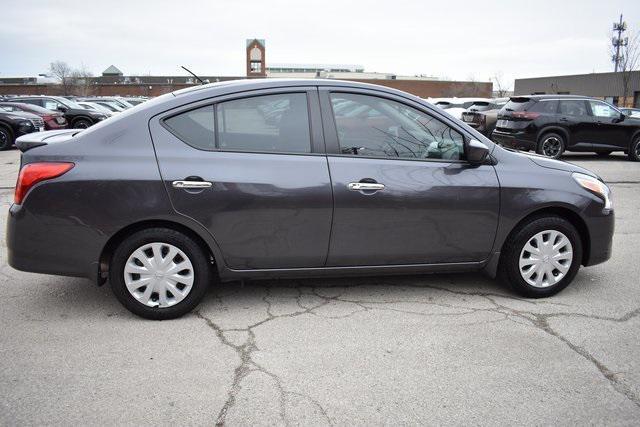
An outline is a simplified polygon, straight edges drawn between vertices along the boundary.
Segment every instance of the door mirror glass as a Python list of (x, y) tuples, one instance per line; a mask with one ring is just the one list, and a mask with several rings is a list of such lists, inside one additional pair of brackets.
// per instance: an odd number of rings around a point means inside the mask
[(60, 105), (58, 105), (57, 110), (62, 112), (66, 112), (67, 110), (68, 109), (64, 106)]
[(467, 159), (471, 164), (476, 165), (482, 164), (486, 159), (489, 153), (489, 148), (483, 143), (474, 139), (470, 139), (466, 144), (466, 155)]

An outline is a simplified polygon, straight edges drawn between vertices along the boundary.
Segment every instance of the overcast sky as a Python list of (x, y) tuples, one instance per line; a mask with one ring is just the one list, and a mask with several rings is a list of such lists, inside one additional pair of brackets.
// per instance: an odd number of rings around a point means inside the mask
[(511, 86), (514, 77), (525, 77), (610, 71), (612, 67), (608, 54), (609, 34), (612, 23), (622, 13), (632, 30), (640, 29), (640, 0), (598, 0), (570, 1), (516, 0), (502, 1), (422, 0), (366, 1), (330, 0), (266, 1), (188, 0), (184, 1), (58, 0), (54, 1), (2, 0), (2, 24), (0, 28), (0, 76), (33, 76), (47, 71), (50, 61), (62, 60), (77, 68), (82, 64), (96, 75), (113, 63), (126, 74), (185, 75), (178, 65), (185, 65), (201, 75), (245, 75), (245, 38), (266, 38), (266, 58), (268, 63), (342, 63), (363, 65), (366, 71), (389, 72), (406, 75), (422, 74), (459, 79), (487, 80), (499, 72)]

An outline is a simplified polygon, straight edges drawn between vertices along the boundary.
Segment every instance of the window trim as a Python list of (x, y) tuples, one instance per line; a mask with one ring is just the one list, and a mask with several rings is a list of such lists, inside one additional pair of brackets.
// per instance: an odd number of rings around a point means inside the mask
[[(276, 88), (255, 90), (226, 94), (200, 100), (174, 108), (159, 115), (158, 121), (162, 128), (166, 130), (187, 146), (200, 151), (212, 153), (218, 152), (229, 153), (260, 154), (289, 155), (318, 156), (325, 156), (326, 150), (322, 133), (317, 87), (299, 86)], [(239, 150), (219, 149), (218, 143), (217, 105), (226, 102), (263, 96), (292, 94), (290, 93), (301, 93), (306, 95), (310, 145), (310, 152), (267, 151), (257, 150)], [(214, 149), (205, 149), (193, 146), (182, 139), (166, 124), (165, 120), (187, 112), (201, 108), (212, 105), (214, 118)]]
[[(467, 144), (471, 138), (468, 133), (464, 132), (458, 127), (453, 125), (449, 119), (440, 116), (429, 111), (421, 105), (420, 107), (404, 101), (403, 98), (382, 92), (364, 89), (336, 87), (320, 87), (320, 97), (321, 109), (323, 116), (323, 126), (327, 148), (327, 156), (334, 157), (341, 157), (382, 160), (442, 163), (450, 164), (453, 163), (469, 163), (466, 158)], [(376, 97), (395, 102), (403, 105), (435, 119), (449, 127), (458, 133), (463, 138), (463, 149), (464, 159), (435, 159), (425, 158), (423, 159), (413, 158), (373, 156), (361, 155), (345, 154), (341, 152), (335, 117), (331, 100), (331, 93), (353, 94)]]

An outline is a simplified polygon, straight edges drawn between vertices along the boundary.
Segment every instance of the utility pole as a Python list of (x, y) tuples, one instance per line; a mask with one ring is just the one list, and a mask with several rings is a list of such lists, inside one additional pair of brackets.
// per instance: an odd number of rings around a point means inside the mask
[(626, 36), (623, 40), (622, 35), (626, 30), (627, 27), (626, 22), (623, 21), (623, 16), (621, 13), (620, 17), (619, 22), (613, 22), (613, 32), (616, 33), (617, 31), (617, 38), (615, 35), (612, 39), (612, 44), (615, 49), (615, 53), (612, 57), (612, 62), (614, 62), (614, 71), (617, 72), (619, 67), (619, 64), (623, 61), (623, 57), (620, 53), (620, 48), (626, 46), (628, 43), (628, 39)]

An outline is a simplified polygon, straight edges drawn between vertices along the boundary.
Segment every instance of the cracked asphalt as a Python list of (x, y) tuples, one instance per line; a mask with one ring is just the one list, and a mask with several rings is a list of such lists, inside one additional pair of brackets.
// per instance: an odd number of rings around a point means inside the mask
[[(157, 322), (136, 318), (120, 306), (107, 287), (97, 287), (84, 280), (18, 272), (6, 265), (6, 248), (2, 244), (0, 274), (0, 425), (187, 425), (348, 425), (419, 424), (548, 425), (552, 424), (639, 425), (640, 410), (640, 165), (617, 155), (605, 160), (589, 155), (572, 155), (565, 158), (593, 170), (611, 184), (617, 218), (613, 258), (605, 264), (581, 269), (573, 284), (559, 295), (545, 300), (521, 299), (483, 275), (469, 274), (255, 282), (222, 284), (212, 288), (197, 311), (178, 320)], [(19, 159), (16, 150), (0, 153), (0, 200), (5, 213), (11, 201)]]

